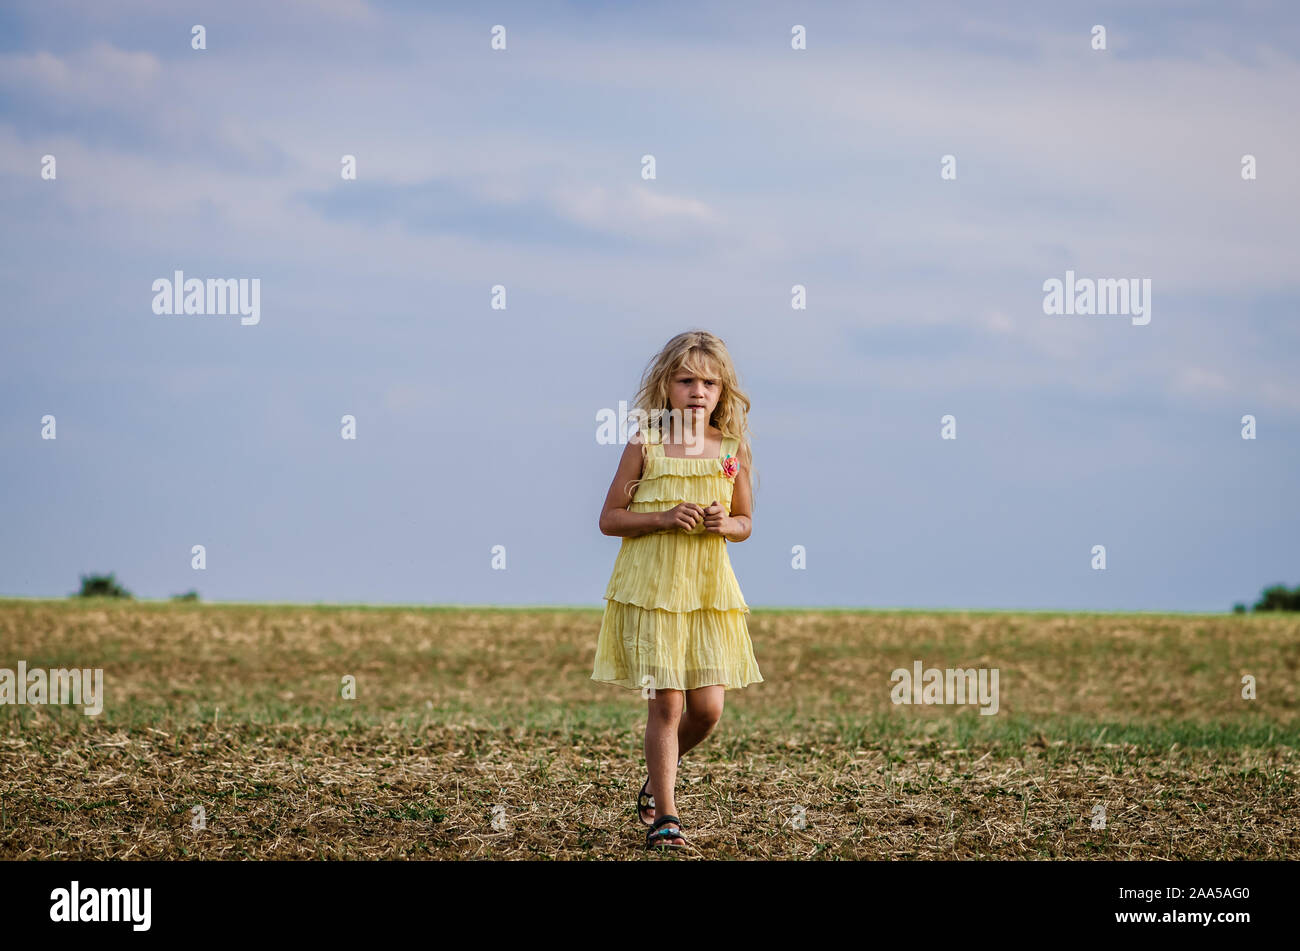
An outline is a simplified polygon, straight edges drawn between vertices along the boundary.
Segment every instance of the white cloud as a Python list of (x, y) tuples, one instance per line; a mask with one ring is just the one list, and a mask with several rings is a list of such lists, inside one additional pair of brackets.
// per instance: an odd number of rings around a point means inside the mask
[(48, 52), (0, 54), (0, 84), (29, 97), (47, 97), (80, 105), (112, 106), (121, 105), (129, 108), (134, 98), (156, 87), (163, 73), (162, 63), (151, 52), (123, 50), (100, 40), (90, 46), (61, 57)]
[(611, 233), (628, 234), (663, 229), (676, 224), (691, 227), (699, 225), (713, 226), (722, 224), (721, 214), (703, 201), (664, 193), (665, 187), (657, 182), (644, 182), (639, 184), (614, 187), (562, 183), (554, 186), (550, 194), (555, 210), (565, 217), (591, 228)]
[(287, 6), (300, 8), (296, 15), (309, 15), (324, 14), (340, 20), (352, 21), (354, 26), (356, 22), (376, 23), (379, 19), (373, 9), (361, 0), (288, 0)]
[(985, 327), (991, 332), (999, 334), (1010, 333), (1014, 327), (1014, 323), (1006, 314), (999, 310), (994, 310), (985, 313), (983, 321)]
[(1186, 366), (1179, 370), (1174, 379), (1174, 386), (1179, 390), (1186, 392), (1192, 392), (1204, 390), (1225, 391), (1229, 390), (1229, 384), (1223, 375), (1215, 371), (1196, 366)]

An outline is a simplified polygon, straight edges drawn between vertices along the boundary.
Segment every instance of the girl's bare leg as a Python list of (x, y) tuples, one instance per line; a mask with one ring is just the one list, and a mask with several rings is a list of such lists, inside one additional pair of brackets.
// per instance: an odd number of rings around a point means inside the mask
[(650, 779), (650, 793), (659, 788), (666, 791), (662, 796), (655, 795), (655, 815), (675, 814), (676, 805), (673, 793), (675, 785), (676, 763), (679, 753), (678, 731), (681, 722), (684, 703), (683, 690), (657, 689), (654, 697), (648, 701), (648, 714), (645, 738), (645, 756)]
[[(646, 761), (650, 777), (649, 794), (655, 796), (655, 815), (676, 814), (675, 795), (676, 759), (697, 745), (711, 733), (722, 713), (725, 689), (722, 685), (711, 685), (684, 692), (676, 690), (656, 690), (656, 699), (650, 700), (645, 741)], [(660, 797), (654, 793), (659, 787), (669, 790), (668, 796)], [(670, 744), (666, 741), (670, 735), (674, 741)]]
[(678, 733), (679, 756), (699, 744), (710, 734), (722, 715), (724, 702), (725, 688), (721, 685), (712, 685), (686, 691), (685, 706)]

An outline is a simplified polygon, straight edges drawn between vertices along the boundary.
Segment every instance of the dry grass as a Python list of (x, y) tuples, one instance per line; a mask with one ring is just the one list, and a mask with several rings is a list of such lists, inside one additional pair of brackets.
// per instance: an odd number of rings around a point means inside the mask
[[(632, 809), (644, 772), (641, 749), (645, 705), (636, 692), (588, 681), (600, 612), (232, 606), (73, 600), (65, 602), (0, 601), (0, 667), (103, 667), (107, 699), (98, 718), (69, 707), (0, 706), (0, 858), (641, 858), (644, 832)], [(727, 693), (724, 717), (712, 736), (686, 756), (678, 786), (678, 813), (698, 858), (975, 858), (1294, 859), (1300, 856), (1296, 762), (1300, 618), (1270, 617), (754, 612), (750, 629), (766, 683)], [(892, 705), (889, 673), (918, 659), (930, 666), (998, 667), (1001, 712), (980, 717), (972, 707)], [(1258, 678), (1258, 700), (1240, 699), (1242, 674)], [(356, 676), (358, 699), (339, 699), (344, 674)], [(1096, 804), (1105, 805), (1107, 828), (1090, 828)], [(191, 829), (194, 806), (205, 809), (206, 829)]]

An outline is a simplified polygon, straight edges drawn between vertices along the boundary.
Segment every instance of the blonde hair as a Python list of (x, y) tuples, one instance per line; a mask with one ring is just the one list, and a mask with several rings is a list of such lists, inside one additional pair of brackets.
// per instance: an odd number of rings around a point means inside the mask
[[(709, 422), (722, 431), (724, 437), (738, 437), (737, 457), (742, 446), (750, 460), (752, 473), (751, 496), (757, 492), (757, 474), (752, 465), (753, 456), (747, 417), (752, 402), (740, 387), (734, 364), (723, 341), (713, 334), (703, 330), (692, 330), (673, 336), (646, 366), (631, 413), (639, 417), (638, 430), (643, 439), (642, 454), (644, 460), (649, 449), (645, 441), (647, 429), (657, 430), (659, 441), (663, 438), (662, 430), (671, 408), (668, 396), (669, 383), (679, 370), (686, 369), (696, 376), (720, 380), (721, 391)], [(633, 494), (643, 478), (628, 482), (628, 493)], [(703, 372), (709, 363), (717, 372)]]

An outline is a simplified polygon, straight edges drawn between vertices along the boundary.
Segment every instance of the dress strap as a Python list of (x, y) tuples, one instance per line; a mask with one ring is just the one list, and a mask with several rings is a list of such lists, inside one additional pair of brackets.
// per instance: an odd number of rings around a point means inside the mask
[(734, 457), (738, 457), (738, 453), (739, 437), (733, 436), (724, 436), (721, 446), (720, 457), (723, 458), (730, 454)]

